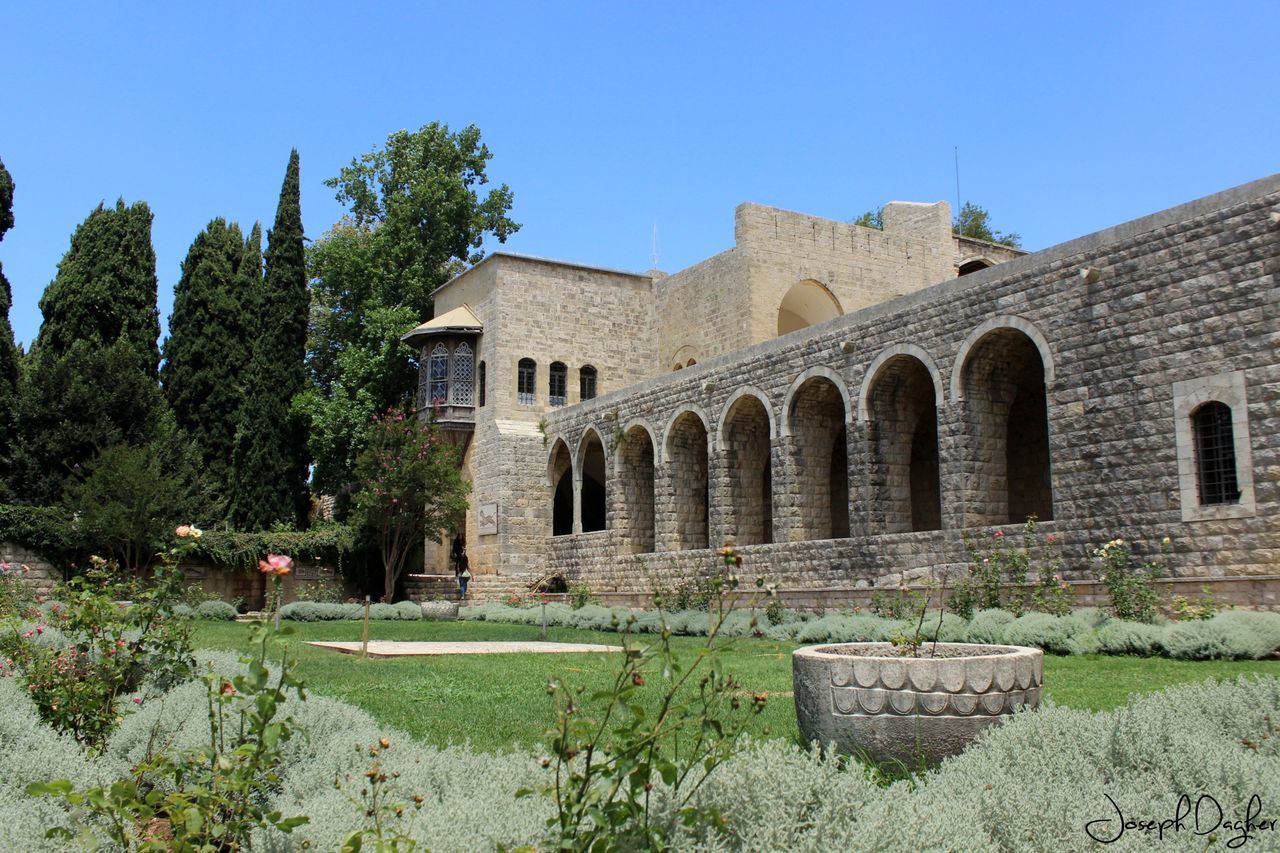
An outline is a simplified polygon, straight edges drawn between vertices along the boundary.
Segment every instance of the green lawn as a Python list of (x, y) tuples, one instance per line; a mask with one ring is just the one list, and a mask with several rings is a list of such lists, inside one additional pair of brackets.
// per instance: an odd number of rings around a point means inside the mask
[[(378, 719), (436, 745), (469, 741), (474, 748), (491, 751), (525, 748), (541, 741), (551, 720), (551, 705), (544, 686), (556, 675), (592, 691), (608, 685), (616, 658), (605, 654), (572, 654), (474, 655), (426, 658), (366, 659), (302, 645), (303, 640), (359, 641), (361, 626), (356, 622), (295, 624), (296, 633), (288, 639), (299, 660), (299, 673), (311, 691), (360, 705)], [(1150, 692), (1178, 683), (1255, 673), (1280, 676), (1280, 661), (1200, 662), (1109, 656), (1062, 657), (1045, 655), (1045, 685), (1049, 696), (1061, 705), (1100, 711), (1121, 705), (1130, 694)], [(791, 690), (790, 654), (797, 644), (743, 639), (726, 651), (728, 667), (748, 692), (768, 691), (772, 697), (757, 722), (756, 733), (798, 740)], [(371, 622), (371, 640), (535, 640), (541, 638), (538, 627), (480, 622)], [(249, 628), (235, 623), (199, 622), (194, 641), (198, 647), (242, 648)], [(550, 628), (546, 639), (563, 642), (619, 644), (617, 634)], [(673, 646), (691, 653), (703, 642), (697, 637), (676, 637)]]

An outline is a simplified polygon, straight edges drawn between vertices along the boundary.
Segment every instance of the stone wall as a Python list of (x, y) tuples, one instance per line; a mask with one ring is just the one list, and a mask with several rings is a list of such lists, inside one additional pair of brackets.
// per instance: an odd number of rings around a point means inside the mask
[[(699, 484), (706, 481), (712, 534), (736, 530), (731, 440), (721, 437), (727, 409), (745, 387), (758, 392), (776, 429), (771, 445), (773, 543), (745, 547), (752, 568), (797, 589), (891, 584), (963, 562), (963, 538), (986, 524), (1013, 522), (1028, 506), (1040, 509), (1079, 573), (1090, 549), (1116, 536), (1134, 542), (1140, 554), (1151, 553), (1164, 535), (1173, 538), (1175, 573), (1181, 577), (1272, 577), (1280, 573), (1280, 303), (1275, 277), (1280, 265), (1280, 178), (1273, 177), (953, 280), (549, 414), (546, 435), (576, 449), (589, 428), (606, 439), (610, 530), (537, 542), (535, 522), (526, 531), (530, 570), (558, 570), (609, 591), (642, 591), (650, 574), (674, 577), (714, 565), (711, 551), (699, 547)], [(1252, 473), (1252, 506), (1229, 516), (1183, 521), (1174, 385), (1235, 372), (1242, 374)], [(911, 356), (934, 382), (941, 530), (903, 533), (902, 472), (884, 471), (886, 430), (894, 428), (870, 382), (891, 357)], [(635, 489), (619, 489), (617, 434), (640, 427), (654, 447), (655, 554), (635, 553), (620, 501)], [(550, 518), (545, 445), (526, 464), (541, 477), (513, 477), (512, 487), (536, 517)], [(848, 492), (849, 537), (813, 542), (840, 522), (830, 506), (843, 480)], [(847, 468), (831, 476), (838, 431), (819, 412), (833, 412), (846, 431)], [(705, 443), (706, 475), (695, 442), (702, 431)]]
[[(264, 607), (267, 584), (264, 576), (252, 569), (237, 569), (201, 562), (182, 563), (188, 586), (198, 588), (207, 596), (216, 596), (227, 602), (243, 601), (248, 609), (255, 610)], [(27, 566), (26, 581), (33, 594), (48, 595), (55, 584), (63, 580), (63, 573), (39, 555), (15, 543), (0, 541), (0, 562)], [(293, 573), (285, 578), (282, 589), (285, 602), (296, 600), (301, 590), (321, 585), (345, 588), (343, 579), (333, 567), (297, 559)]]

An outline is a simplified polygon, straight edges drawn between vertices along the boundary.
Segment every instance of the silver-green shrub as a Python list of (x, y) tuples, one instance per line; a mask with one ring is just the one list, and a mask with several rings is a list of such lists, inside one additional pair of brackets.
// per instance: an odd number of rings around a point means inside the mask
[(977, 611), (970, 620), (966, 637), (968, 642), (984, 644), (995, 644), (1003, 642), (1004, 631), (1017, 617), (1005, 610), (992, 608)]
[(199, 618), (208, 620), (231, 621), (235, 620), (237, 613), (235, 606), (220, 600), (212, 600), (199, 603), (195, 609), (195, 615)]
[(1273, 653), (1280, 645), (1280, 614), (1239, 611), (1225, 611), (1214, 615), (1211, 619), (1176, 623), (1168, 629), (1163, 644), (1170, 657), (1192, 660), (1229, 659), (1258, 659)]
[(1101, 653), (1113, 655), (1125, 655), (1148, 656), (1161, 654), (1163, 647), (1163, 639), (1167, 630), (1165, 626), (1131, 622), (1116, 619), (1108, 622), (1097, 630), (1096, 635)]

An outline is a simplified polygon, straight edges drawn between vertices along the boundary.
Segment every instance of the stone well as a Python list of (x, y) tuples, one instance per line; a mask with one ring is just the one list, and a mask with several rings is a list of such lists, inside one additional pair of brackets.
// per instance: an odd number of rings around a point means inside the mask
[(838, 750), (882, 762), (900, 762), (912, 768), (933, 764), (964, 749), (982, 730), (1006, 719), (1018, 709), (1038, 707), (1043, 677), (1043, 653), (1040, 649), (1014, 646), (943, 643), (922, 645), (920, 657), (902, 656), (890, 643), (847, 643), (805, 647), (793, 652), (793, 674), (798, 725), (805, 740), (835, 745)]

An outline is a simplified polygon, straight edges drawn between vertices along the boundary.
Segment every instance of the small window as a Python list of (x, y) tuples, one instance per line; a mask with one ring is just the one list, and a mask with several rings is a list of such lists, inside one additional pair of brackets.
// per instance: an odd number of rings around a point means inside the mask
[(474, 406), (474, 358), (473, 353), (469, 345), (464, 342), (458, 345), (453, 354), (452, 377), (451, 386), (452, 390), (453, 404), (459, 406)]
[(478, 363), (477, 384), (477, 407), (484, 407), (486, 402), (486, 365), (484, 361)]
[(685, 366), (687, 367), (691, 367), (697, 364), (697, 360), (690, 358), (687, 362)]
[(580, 399), (585, 401), (597, 397), (597, 371), (593, 366), (585, 365), (580, 370)]
[(554, 406), (562, 406), (566, 405), (567, 385), (567, 366), (560, 362), (554, 362), (550, 365), (549, 374), (549, 405)]
[(536, 401), (536, 362), (528, 358), (523, 358), (518, 363), (518, 404), (533, 406)]
[(1197, 484), (1200, 505), (1235, 504), (1239, 502), (1241, 493), (1238, 487), (1231, 408), (1220, 401), (1210, 401), (1197, 408), (1191, 416), (1195, 444)]
[(449, 385), (448, 377), (449, 371), (449, 353), (443, 343), (438, 343), (432, 351), (430, 358), (430, 391), (429, 404), (434, 407), (447, 404)]

